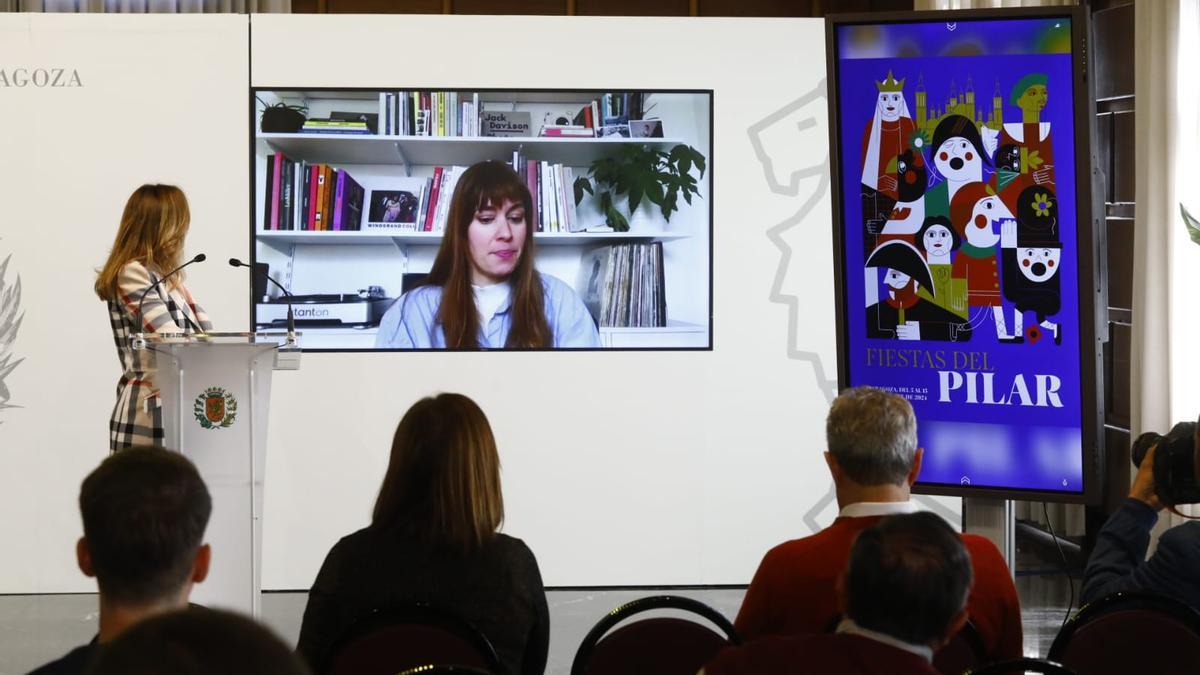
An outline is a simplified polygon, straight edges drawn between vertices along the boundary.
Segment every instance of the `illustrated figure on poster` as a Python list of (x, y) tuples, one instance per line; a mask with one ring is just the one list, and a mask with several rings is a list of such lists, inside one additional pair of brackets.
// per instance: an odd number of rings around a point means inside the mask
[[(892, 240), (901, 240), (916, 244), (916, 235), (925, 220), (924, 195), (928, 184), (928, 176), (923, 155), (919, 150), (910, 148), (901, 153), (896, 159), (897, 200), (878, 238), (877, 244)], [(920, 145), (919, 134), (916, 143)]]
[(1002, 342), (1022, 342), (1022, 337), (1009, 334), (1002, 305), (998, 259), (1001, 227), (1004, 223), (1015, 220), (1011, 210), (996, 194), (992, 187), (982, 182), (974, 182), (961, 187), (955, 194), (951, 209), (951, 221), (964, 240), (953, 259), (951, 277), (966, 279), (969, 322), (974, 329), (987, 322), (987, 314), (991, 313), (998, 340)]
[[(1034, 185), (1021, 190), (1017, 203), (1017, 221), (1007, 221), (1002, 225), (1001, 242), (1003, 265), (1003, 295), (1015, 305), (1014, 335), (1027, 337), (1032, 344), (1040, 339), (1042, 329), (1050, 333), (1056, 345), (1061, 344), (1062, 336), (1061, 325), (1047, 318), (1058, 313), (1061, 306), (1060, 278), (1058, 272), (1061, 266), (1062, 245), (1058, 233), (1058, 209), (1057, 198), (1047, 187)], [(1034, 312), (1037, 323), (1026, 331), (1023, 327), (1024, 312)]]
[(878, 234), (880, 228), (890, 213), (898, 197), (898, 185), (893, 164), (898, 156), (908, 149), (909, 140), (916, 129), (902, 92), (904, 79), (897, 81), (890, 70), (885, 79), (875, 83), (878, 93), (873, 118), (865, 127), (862, 142), (861, 176), (863, 212), (868, 234)]
[[(1026, 75), (1013, 86), (1009, 98), (1010, 102), (1022, 110), (1022, 119), (1021, 123), (1005, 123), (998, 133), (998, 138), (992, 142), (998, 153), (1009, 146), (1015, 147), (1019, 157), (1019, 172), (1031, 178), (1034, 183), (1053, 189), (1055, 184), (1054, 167), (1050, 123), (1041, 121), (1041, 114), (1048, 102), (1047, 75), (1040, 73), (1031, 73)], [(998, 188), (1001, 192), (1008, 187), (998, 183)], [(985, 130), (984, 134), (995, 135), (995, 131)], [(1001, 161), (997, 156), (997, 165)]]
[(974, 122), (961, 115), (947, 115), (936, 127), (932, 141), (933, 163), (938, 173), (944, 180), (929, 188), (925, 196), (925, 216), (951, 217), (950, 207), (958, 191), (968, 184), (982, 182), (984, 168), (989, 162), (989, 156), (984, 150), (983, 140)]
[(868, 258), (864, 267), (883, 269), (887, 297), (867, 307), (866, 337), (911, 340), (965, 341), (970, 338), (971, 328), (957, 316), (920, 295), (920, 289), (932, 291), (934, 282), (928, 266), (921, 254), (913, 245), (903, 241), (891, 241), (881, 244)]
[(933, 284), (930, 288), (920, 288), (917, 294), (924, 299), (932, 302), (963, 319), (967, 319), (967, 283), (965, 278), (957, 278), (953, 276), (952, 265), (952, 255), (960, 248), (962, 240), (947, 217), (935, 216), (926, 219), (916, 235), (916, 245), (923, 254), (930, 270)]

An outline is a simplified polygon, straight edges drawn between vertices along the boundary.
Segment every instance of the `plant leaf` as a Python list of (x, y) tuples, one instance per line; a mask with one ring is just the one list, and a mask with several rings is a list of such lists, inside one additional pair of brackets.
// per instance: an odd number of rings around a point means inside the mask
[(584, 177), (580, 177), (575, 180), (573, 187), (576, 205), (578, 206), (581, 202), (583, 198), (583, 193), (594, 194), (590, 181)]
[(1180, 204), (1181, 213), (1183, 217), (1185, 225), (1190, 237), (1194, 243), (1200, 245), (1200, 224), (1182, 204)]
[(638, 207), (644, 194), (644, 186), (640, 181), (632, 184), (630, 187), (628, 200), (630, 213), (632, 214)]

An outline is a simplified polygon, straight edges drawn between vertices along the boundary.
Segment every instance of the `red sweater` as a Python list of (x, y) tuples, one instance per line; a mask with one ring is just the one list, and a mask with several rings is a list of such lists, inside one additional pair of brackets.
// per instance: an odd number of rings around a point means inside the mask
[(741, 647), (726, 647), (704, 669), (704, 675), (827, 675), (833, 673), (841, 675), (939, 675), (930, 663), (920, 656), (862, 636), (843, 634), (826, 634), (798, 637), (767, 637)]
[[(854, 538), (862, 530), (879, 521), (881, 517), (839, 518), (829, 527), (813, 535), (778, 545), (766, 554), (748, 589), (735, 623), (737, 631), (747, 641), (769, 635), (802, 635), (828, 632), (839, 611), (835, 583), (846, 566)], [(1013, 580), (1000, 553), (990, 541), (978, 535), (962, 534), (963, 542), (972, 559), (974, 582), (968, 600), (969, 617), (980, 635), (989, 661), (1022, 657), (1023, 650), (1019, 603)]]

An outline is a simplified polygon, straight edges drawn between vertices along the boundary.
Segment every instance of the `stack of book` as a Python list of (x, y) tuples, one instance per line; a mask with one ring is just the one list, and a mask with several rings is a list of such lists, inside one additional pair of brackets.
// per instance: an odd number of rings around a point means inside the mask
[(366, 121), (351, 120), (328, 118), (310, 118), (305, 121), (300, 133), (345, 134), (368, 134), (372, 133)]
[(588, 252), (582, 257), (577, 287), (584, 302), (601, 327), (662, 327), (666, 325), (667, 315), (663, 266), (663, 252), (661, 242), (619, 244), (600, 247)]
[(365, 192), (361, 185), (347, 172), (330, 166), (290, 160), (280, 152), (267, 156), (263, 231), (344, 231), (360, 229)]
[(577, 232), (585, 230), (585, 226), (579, 219), (574, 198), (574, 176), (572, 167), (541, 161), (527, 159), (518, 151), (513, 154), (512, 166), (526, 183), (532, 198), (534, 212), (527, 220), (536, 232)]
[(381, 133), (386, 135), (449, 137), (471, 137), (480, 135), (479, 113), (480, 109), (479, 94), (448, 91), (400, 91), (396, 92), (380, 92), (379, 97), (379, 119), (383, 120)]

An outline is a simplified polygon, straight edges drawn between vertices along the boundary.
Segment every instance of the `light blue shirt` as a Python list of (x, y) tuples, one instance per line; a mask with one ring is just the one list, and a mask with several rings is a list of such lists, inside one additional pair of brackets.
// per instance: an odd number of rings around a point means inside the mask
[[(376, 348), (399, 349), (442, 349), (446, 347), (444, 334), (437, 318), (442, 292), (441, 286), (422, 286), (403, 294), (386, 312), (380, 324), (375, 343)], [(539, 273), (544, 292), (544, 309), (547, 322), (553, 337), (552, 348), (600, 348), (599, 336), (593, 318), (571, 287), (555, 277)], [(478, 342), (481, 349), (503, 349), (511, 327), (511, 293), (479, 333)]]

